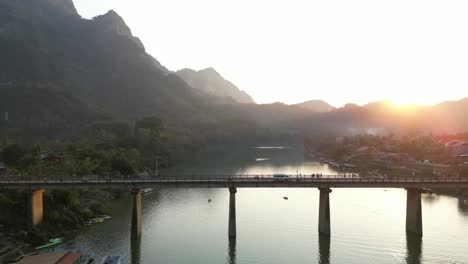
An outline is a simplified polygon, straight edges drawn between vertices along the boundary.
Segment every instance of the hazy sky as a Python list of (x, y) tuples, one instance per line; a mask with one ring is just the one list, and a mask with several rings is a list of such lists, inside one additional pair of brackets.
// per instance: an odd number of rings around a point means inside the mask
[(382, 99), (390, 99), (400, 103), (416, 103), (425, 104), (468, 97), (468, 0), (425, 0), (421, 1), (405, 0), (328, 0), (324, 1), (268, 0), (237, 0), (233, 1), (213, 0), (73, 0), (79, 12), (84, 18), (90, 18), (113, 9), (121, 15), (132, 30), (134, 35), (140, 37), (148, 52), (171, 70), (186, 68), (198, 69), (213, 67), (260, 103), (277, 102), (294, 103), (312, 99), (322, 99), (337, 106), (350, 102), (361, 104)]

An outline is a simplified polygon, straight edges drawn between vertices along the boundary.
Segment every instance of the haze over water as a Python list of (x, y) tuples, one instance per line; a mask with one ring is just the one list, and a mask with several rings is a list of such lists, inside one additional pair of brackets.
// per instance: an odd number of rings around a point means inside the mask
[[(130, 196), (126, 196), (114, 203), (111, 213), (113, 217), (110, 221), (92, 226), (75, 238), (74, 245), (94, 251), (99, 256), (111, 254), (125, 254), (125, 263), (203, 264), (210, 263), (266, 264), (295, 263), (345, 264), (378, 263), (438, 264), (443, 263), (468, 263), (468, 203), (452, 197), (433, 195), (422, 195), (424, 238), (406, 237), (405, 227), (406, 193), (404, 189), (334, 189), (330, 196), (331, 202), (331, 239), (319, 238), (317, 229), (319, 192), (315, 189), (237, 189), (237, 240), (230, 242), (227, 235), (229, 193), (227, 189), (162, 189), (143, 196), (143, 230), (141, 242), (138, 246), (130, 243), (131, 201)], [(214, 155), (201, 156), (172, 170), (188, 172), (193, 163), (199, 165), (191, 168), (196, 172), (203, 173), (231, 172), (258, 173), (334, 173), (327, 165), (314, 162), (304, 162), (301, 151), (293, 148), (279, 149), (249, 149), (242, 152), (232, 152)]]

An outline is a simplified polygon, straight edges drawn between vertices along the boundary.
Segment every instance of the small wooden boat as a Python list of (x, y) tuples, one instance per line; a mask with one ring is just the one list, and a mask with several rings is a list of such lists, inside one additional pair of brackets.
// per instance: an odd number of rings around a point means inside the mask
[(284, 200), (288, 200), (288, 197), (284, 196), (283, 198)]
[(99, 215), (98, 217), (103, 219), (106, 220), (113, 218), (112, 217), (108, 215)]
[(48, 243), (44, 245), (36, 247), (35, 249), (42, 249), (56, 245), (57, 245), (63, 242), (64, 239), (62, 238), (53, 238), (55, 239), (51, 239), (50, 238), (49, 243)]

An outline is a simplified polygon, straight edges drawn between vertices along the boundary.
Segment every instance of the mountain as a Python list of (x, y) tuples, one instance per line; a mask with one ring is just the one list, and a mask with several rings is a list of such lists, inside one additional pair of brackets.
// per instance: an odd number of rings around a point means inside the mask
[(100, 113), (84, 102), (71, 95), (59, 86), (47, 83), (24, 83), (15, 85), (9, 84), (0, 85), (0, 111), (2, 118), (0, 122), (0, 134), (7, 133), (20, 141), (33, 138), (36, 140), (50, 139), (69, 138), (76, 136), (91, 124), (99, 120), (106, 120), (110, 118)]
[(223, 99), (230, 98), (236, 102), (241, 103), (255, 103), (253, 99), (244, 91), (242, 91), (232, 83), (221, 76), (217, 71), (212, 68), (207, 68), (199, 71), (195, 71), (191, 69), (183, 69), (176, 72), (176, 74), (186, 81), (193, 88), (204, 92), (215, 97)]
[[(188, 141), (197, 138), (197, 144), (224, 143), (233, 137), (240, 143), (260, 144), (258, 140), (294, 137), (298, 140), (305, 135), (342, 135), (380, 131), (400, 132), (419, 130), (434, 132), (468, 131), (468, 99), (431, 106), (402, 110), (382, 102), (378, 102), (364, 106), (350, 105), (329, 111), (324, 103), (313, 101), (297, 105), (273, 104), (262, 105), (254, 104), (252, 98), (211, 68), (199, 71), (185, 69), (174, 73), (169, 71), (147, 52), (142, 42), (132, 34), (131, 30), (117, 13), (112, 11), (92, 19), (83, 19), (77, 12), (71, 0), (0, 0), (0, 114), (8, 112), (9, 120), (0, 119), (0, 134), (7, 130), (19, 135), (55, 138), (58, 133), (63, 136), (76, 133), (95, 122), (115, 120), (131, 123), (137, 119), (150, 116), (160, 118), (166, 126)], [(324, 110), (319, 113), (313, 109)]]
[(90, 20), (82, 19), (77, 12), (71, 0), (24, 0), (18, 1), (0, 0), (0, 83), (4, 83), (39, 82), (53, 83), (75, 98), (86, 103), (99, 111), (115, 117), (132, 119), (144, 116), (158, 115), (167, 123), (185, 123), (191, 120), (201, 120), (211, 118), (207, 115), (205, 95), (195, 91), (176, 75), (170, 73), (154, 58), (148, 54), (140, 40), (132, 35), (131, 31), (120, 16), (116, 12), (112, 11)]
[(322, 100), (311, 100), (302, 103), (296, 104), (296, 106), (304, 108), (310, 110), (314, 112), (329, 112), (335, 109), (335, 107), (334, 107)]

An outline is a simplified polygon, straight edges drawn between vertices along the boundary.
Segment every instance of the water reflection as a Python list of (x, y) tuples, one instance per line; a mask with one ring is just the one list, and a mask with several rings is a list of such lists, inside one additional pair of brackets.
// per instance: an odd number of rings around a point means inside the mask
[(413, 235), (408, 235), (406, 236), (407, 246), (407, 255), (406, 260), (407, 264), (421, 264), (422, 250), (422, 237)]
[(228, 253), (228, 264), (236, 264), (236, 239), (234, 238), (229, 238)]
[(458, 201), (458, 212), (463, 215), (466, 216), (468, 216), (468, 199), (463, 199), (459, 198)]
[(323, 236), (319, 235), (319, 264), (329, 264), (330, 262), (330, 244), (331, 242), (330, 237), (326, 236)]
[(141, 252), (141, 240), (139, 239), (132, 239), (131, 242), (131, 263), (134, 264), (140, 264)]
[[(237, 201), (239, 210), (238, 229), (243, 233), (238, 252), (236, 242), (232, 240), (226, 245), (227, 236), (226, 232), (229, 192), (225, 189), (169, 189), (161, 188), (142, 198), (144, 230), (140, 249), (137, 244), (130, 253), (130, 228), (132, 204), (130, 195), (126, 193), (123, 198), (112, 203), (111, 213), (113, 217), (106, 223), (91, 226), (83, 230), (74, 241), (74, 245), (95, 252), (98, 259), (108, 255), (126, 255), (122, 264), (144, 264), (161, 263), (192, 264), (220, 263), (231, 264), (243, 262), (252, 264), (305, 263), (335, 264), (339, 263), (386, 264), (405, 263), (410, 264), (433, 263), (467, 263), (468, 231), (468, 204), (447, 196), (423, 195), (423, 212), (428, 220), (424, 222), (425, 230), (424, 256), (422, 256), (422, 242), (420, 237), (406, 237), (404, 233), (405, 204), (407, 199), (406, 191), (402, 189), (388, 189), (386, 193), (381, 189), (338, 189), (332, 194), (334, 213), (334, 247), (328, 237), (318, 237), (315, 228), (311, 228), (311, 224), (317, 221), (315, 210), (311, 214), (310, 204), (319, 204), (317, 189), (270, 189), (264, 188), (239, 190)], [(235, 173), (242, 167), (244, 172), (267, 173), (275, 172), (312, 174), (326, 170), (323, 174), (334, 172), (325, 164), (305, 161), (289, 148), (285, 150), (263, 150), (246, 157), (229, 152), (225, 161), (220, 161), (222, 154), (217, 157), (194, 157), (196, 169), (210, 175), (217, 173)], [(198, 173), (186, 164), (182, 164), (182, 173)], [(269, 161), (256, 162), (254, 158), (270, 158)], [(275, 238), (259, 242), (258, 237)], [(283, 195), (290, 197), (288, 202), (282, 200)]]

